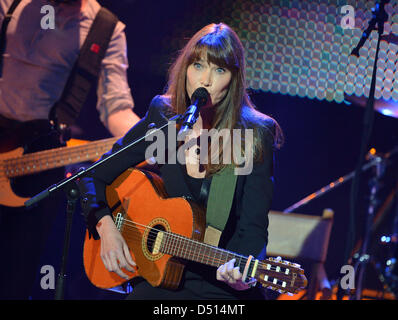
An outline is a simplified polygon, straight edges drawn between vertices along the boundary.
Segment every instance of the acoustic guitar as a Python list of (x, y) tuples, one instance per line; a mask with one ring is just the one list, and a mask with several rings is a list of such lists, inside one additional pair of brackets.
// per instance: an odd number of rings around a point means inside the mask
[[(144, 277), (152, 286), (173, 289), (177, 288), (180, 282), (184, 268), (184, 261), (193, 261), (203, 264), (218, 267), (234, 258), (241, 271), (247, 274), (247, 277), (254, 278), (263, 286), (280, 292), (294, 294), (307, 286), (307, 280), (300, 265), (279, 259), (271, 258), (260, 261), (251, 256), (247, 257), (227, 250), (203, 243), (205, 228), (205, 214), (203, 209), (189, 199), (182, 197), (168, 198), (161, 178), (152, 172), (136, 169), (128, 169), (117, 178), (106, 189), (106, 198), (116, 226), (128, 244), (133, 259), (137, 265), (134, 272), (125, 271), (131, 280), (136, 277)], [(100, 240), (95, 240), (87, 231), (84, 243), (83, 258), (85, 271), (89, 280), (96, 286), (100, 288), (109, 289), (122, 285), (127, 281), (115, 273), (107, 271), (100, 257)]]

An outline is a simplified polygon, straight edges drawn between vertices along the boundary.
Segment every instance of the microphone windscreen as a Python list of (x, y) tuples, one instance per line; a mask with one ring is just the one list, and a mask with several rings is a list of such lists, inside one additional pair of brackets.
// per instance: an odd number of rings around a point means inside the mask
[(209, 96), (209, 94), (207, 90), (203, 87), (198, 87), (200, 88), (196, 89), (192, 95), (191, 102), (194, 104), (197, 100), (197, 106), (200, 107), (206, 104), (208, 100)]

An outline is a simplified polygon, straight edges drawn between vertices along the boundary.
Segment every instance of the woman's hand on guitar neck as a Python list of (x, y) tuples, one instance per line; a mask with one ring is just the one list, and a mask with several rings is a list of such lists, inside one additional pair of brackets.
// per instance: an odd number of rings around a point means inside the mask
[(255, 281), (246, 282), (242, 281), (242, 274), (239, 270), (239, 267), (234, 267), (235, 259), (233, 259), (228, 262), (222, 265), (217, 269), (216, 278), (217, 280), (222, 281), (226, 283), (233, 288), (240, 291), (242, 290), (246, 290), (252, 287), (253, 284), (255, 284)]
[(121, 277), (127, 280), (130, 278), (122, 271), (122, 267), (131, 272), (135, 272), (136, 263), (133, 261), (126, 242), (116, 227), (113, 220), (111, 216), (103, 216), (97, 224), (96, 228), (101, 240), (101, 258), (107, 270), (111, 272), (115, 272), (117, 274)]

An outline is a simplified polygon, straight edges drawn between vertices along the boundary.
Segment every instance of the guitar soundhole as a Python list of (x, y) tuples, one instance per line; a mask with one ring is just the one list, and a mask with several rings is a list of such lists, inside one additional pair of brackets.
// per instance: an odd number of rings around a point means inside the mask
[(143, 236), (141, 246), (142, 244), (142, 251), (146, 258), (150, 261), (155, 261), (159, 259), (163, 256), (162, 252), (158, 251), (158, 253), (154, 253), (154, 246), (159, 232), (170, 232), (171, 229), (169, 224), (166, 219), (159, 217), (154, 219), (149, 223), (145, 229)]
[(158, 225), (153, 226), (149, 232), (147, 239), (147, 243), (146, 241), (148, 251), (151, 253), (153, 253), (153, 252), (155, 241), (159, 232), (163, 232), (167, 230), (166, 229), (163, 225), (158, 224)]

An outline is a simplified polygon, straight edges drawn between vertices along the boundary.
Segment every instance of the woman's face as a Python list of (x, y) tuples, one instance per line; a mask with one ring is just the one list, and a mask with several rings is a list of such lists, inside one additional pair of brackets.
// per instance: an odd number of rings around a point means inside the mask
[(227, 93), (229, 85), (231, 81), (232, 74), (229, 70), (208, 62), (203, 56), (200, 60), (194, 62), (188, 66), (187, 70), (186, 85), (186, 89), (189, 96), (191, 98), (194, 91), (200, 87), (206, 88), (210, 95), (210, 100), (208, 105), (212, 106), (215, 105), (223, 99)]

